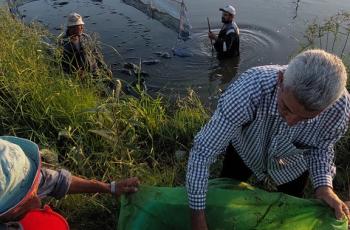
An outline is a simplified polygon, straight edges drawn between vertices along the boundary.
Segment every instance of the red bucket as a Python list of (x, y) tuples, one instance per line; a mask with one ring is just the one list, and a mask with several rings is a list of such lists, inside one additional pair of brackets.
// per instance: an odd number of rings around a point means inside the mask
[(43, 209), (37, 210), (33, 210), (27, 213), (23, 219), (20, 222), (24, 230), (69, 230), (69, 226), (66, 220), (62, 216), (55, 212), (48, 206), (46, 205)]

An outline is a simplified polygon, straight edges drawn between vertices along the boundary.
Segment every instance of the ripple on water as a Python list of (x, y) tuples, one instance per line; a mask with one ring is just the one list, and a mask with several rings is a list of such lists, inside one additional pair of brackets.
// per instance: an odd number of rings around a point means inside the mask
[[(192, 39), (186, 42), (178, 44), (178, 45), (190, 48), (194, 56), (189, 58), (181, 58), (175, 57), (168, 61), (163, 61), (158, 67), (159, 73), (155, 69), (150, 80), (153, 85), (163, 88), (165, 87), (180, 92), (184, 92), (189, 87), (196, 89), (202, 95), (207, 95), (209, 98), (214, 96), (231, 81), (236, 73), (240, 73), (253, 66), (266, 64), (270, 64), (271, 60), (271, 56), (278, 53), (283, 38), (279, 33), (255, 26), (243, 25), (240, 29), (240, 58), (224, 63), (219, 63), (212, 51), (210, 41), (207, 36), (207, 29), (198, 29), (192, 35)], [(218, 30), (212, 30), (218, 34)]]

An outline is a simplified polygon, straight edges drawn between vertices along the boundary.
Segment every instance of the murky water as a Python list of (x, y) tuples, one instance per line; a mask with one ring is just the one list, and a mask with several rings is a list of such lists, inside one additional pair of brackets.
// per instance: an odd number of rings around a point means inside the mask
[[(80, 13), (84, 17), (86, 32), (98, 32), (103, 45), (103, 51), (107, 62), (115, 69), (121, 68), (123, 62), (131, 62), (138, 63), (140, 58), (144, 60), (151, 59), (159, 59), (160, 63), (148, 66), (143, 64), (143, 69), (151, 75), (147, 79), (148, 86), (154, 90), (160, 90), (169, 96), (177, 93), (184, 94), (187, 88), (192, 88), (199, 93), (202, 98), (207, 101), (215, 100), (219, 91), (232, 80), (236, 72), (241, 72), (253, 66), (269, 64), (286, 64), (291, 56), (295, 54), (298, 48), (307, 24), (316, 18), (321, 19), (327, 18), (342, 10), (350, 10), (350, 0), (344, 0), (248, 0), (227, 1), (221, 0), (186, 0), (193, 31), (192, 39), (181, 45), (189, 46), (194, 55), (186, 58), (174, 57), (166, 59), (157, 56), (154, 52), (170, 52), (176, 44), (176, 33), (130, 6), (118, 0), (39, 0), (26, 3), (19, 8), (26, 21), (38, 20), (47, 26), (55, 34), (62, 32), (66, 19), (66, 15), (73, 11)], [(207, 37), (207, 25), (206, 16), (210, 19), (213, 30), (218, 31), (221, 26), (221, 13), (217, 10), (229, 3), (233, 4), (237, 10), (236, 21), (241, 31), (241, 59), (231, 60), (220, 64), (212, 53), (209, 39)], [(116, 72), (119, 78), (129, 81), (135, 80), (130, 76)], [(109, 45), (115, 47), (123, 57), (121, 58)]]

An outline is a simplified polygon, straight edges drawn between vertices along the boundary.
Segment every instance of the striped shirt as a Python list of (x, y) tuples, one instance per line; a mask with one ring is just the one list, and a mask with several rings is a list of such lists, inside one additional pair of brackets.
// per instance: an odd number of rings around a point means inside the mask
[(218, 155), (224, 152), (230, 141), (242, 159), (259, 180), (270, 179), (279, 185), (292, 181), (308, 170), (314, 187), (325, 186), (332, 186), (332, 181), (335, 174), (334, 157), (334, 145), (346, 131), (350, 114), (350, 97), (347, 91), (331, 106), (316, 117), (299, 123), (290, 127), (281, 117), (277, 108), (277, 77), (279, 71), (284, 71), (287, 66), (275, 66), (271, 65), (252, 68), (242, 74), (239, 79), (232, 83), (220, 98), (215, 112), (210, 120), (195, 137), (193, 146), (191, 150), (188, 165), (186, 183), (190, 208), (199, 210), (205, 208), (205, 202), (210, 165), (215, 161)]

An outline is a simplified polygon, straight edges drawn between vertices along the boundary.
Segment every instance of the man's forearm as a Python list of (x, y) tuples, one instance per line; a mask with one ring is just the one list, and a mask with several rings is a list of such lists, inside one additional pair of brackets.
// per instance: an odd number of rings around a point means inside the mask
[(72, 176), (72, 180), (68, 191), (68, 194), (87, 193), (110, 193), (111, 189), (110, 188), (110, 184), (109, 184), (95, 180), (89, 180), (81, 178), (74, 176)]

